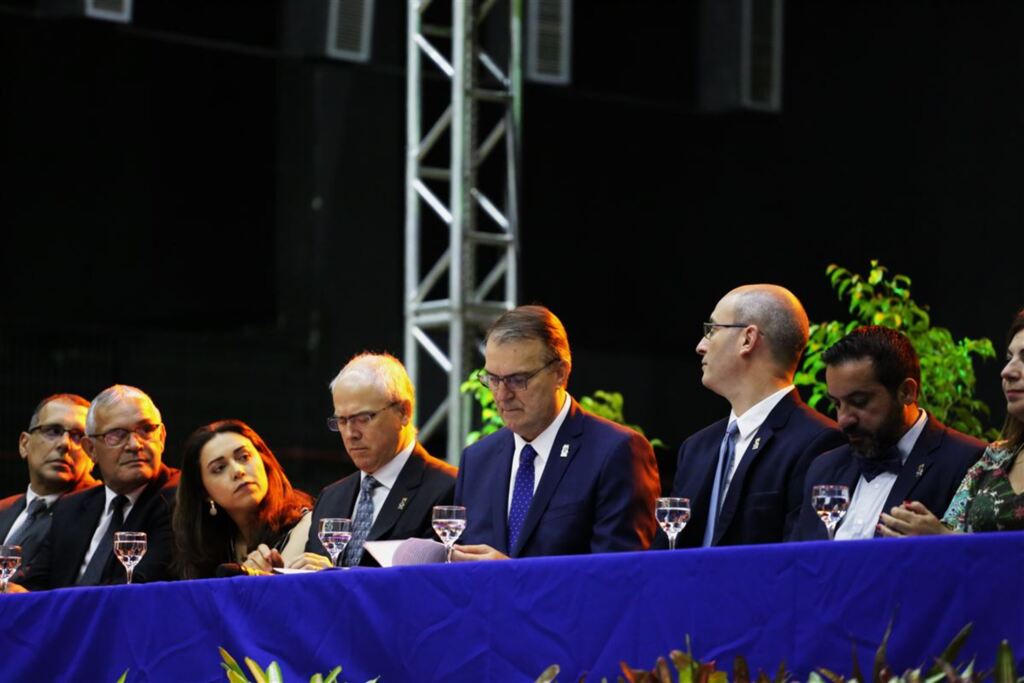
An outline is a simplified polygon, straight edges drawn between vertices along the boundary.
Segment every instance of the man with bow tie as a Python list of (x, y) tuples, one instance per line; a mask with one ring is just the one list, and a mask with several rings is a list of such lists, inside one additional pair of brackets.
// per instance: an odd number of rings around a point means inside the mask
[(985, 443), (944, 426), (918, 406), (921, 386), (919, 359), (908, 338), (895, 330), (878, 326), (858, 327), (823, 353), (829, 397), (835, 406), (839, 424), (850, 443), (822, 455), (811, 464), (805, 483), (805, 494), (799, 521), (792, 540), (827, 540), (826, 528), (812, 508), (811, 487), (826, 484), (848, 486), (850, 497), (849, 507), (835, 534), (836, 540), (875, 538), (880, 514), (913, 499), (940, 516), (946, 509), (964, 475), (983, 453)]
[(12, 580), (19, 581), (31, 566), (50, 525), (53, 504), (63, 495), (95, 486), (98, 482), (90, 475), (94, 464), (82, 447), (89, 401), (75, 394), (54, 394), (43, 399), (33, 411), (27, 430), (21, 433), (18, 444), (20, 455), (28, 466), (29, 484), (26, 492), (0, 500), (0, 542), (6, 545), (19, 545), (22, 549), (21, 567)]

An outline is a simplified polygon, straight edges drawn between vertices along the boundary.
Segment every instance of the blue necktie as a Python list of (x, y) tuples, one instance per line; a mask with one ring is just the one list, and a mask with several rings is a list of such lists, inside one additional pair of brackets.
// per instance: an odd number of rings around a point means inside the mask
[(36, 497), (28, 507), (27, 513), (22, 524), (10, 537), (5, 544), (10, 545), (20, 545), (23, 540), (27, 537), (32, 528), (34, 523), (40, 520), (44, 517), (47, 506), (46, 501), (42, 498)]
[(373, 501), (373, 490), (382, 484), (369, 475), (362, 480), (361, 487), (361, 493), (356, 508), (355, 518), (353, 522), (353, 532), (349, 543), (345, 549), (343, 557), (343, 566), (355, 566), (359, 564), (363, 553), (363, 547), (373, 523), (374, 506)]
[(511, 504), (508, 519), (508, 551), (510, 555), (514, 549), (531, 503), (534, 491), (534, 460), (537, 454), (533, 447), (527, 443), (520, 453), (520, 462), (516, 474)]
[(737, 420), (733, 420), (728, 426), (719, 450), (718, 467), (716, 471), (708, 512), (708, 520), (703, 541), (703, 546), (708, 547), (712, 545), (715, 533), (715, 529), (731, 476), (732, 467), (735, 456), (735, 445), (738, 428)]

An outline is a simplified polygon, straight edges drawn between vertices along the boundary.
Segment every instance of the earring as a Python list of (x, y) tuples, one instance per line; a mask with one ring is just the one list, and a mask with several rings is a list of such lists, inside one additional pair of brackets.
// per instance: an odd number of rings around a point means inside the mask
[(211, 497), (210, 501), (209, 514), (211, 516), (216, 516), (217, 514), (217, 510), (214, 502)]

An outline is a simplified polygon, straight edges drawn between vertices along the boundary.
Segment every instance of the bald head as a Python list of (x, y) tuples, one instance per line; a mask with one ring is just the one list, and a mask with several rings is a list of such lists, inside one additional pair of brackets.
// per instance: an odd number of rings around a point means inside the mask
[(762, 334), (776, 364), (788, 373), (794, 373), (810, 336), (808, 317), (800, 301), (788, 290), (780, 286), (768, 284), (753, 284), (739, 287), (729, 292), (723, 300), (732, 304), (736, 320), (757, 326)]

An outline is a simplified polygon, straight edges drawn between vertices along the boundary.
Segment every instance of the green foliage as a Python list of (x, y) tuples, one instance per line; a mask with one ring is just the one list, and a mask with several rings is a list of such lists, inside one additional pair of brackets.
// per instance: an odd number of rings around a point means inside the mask
[(989, 440), (998, 439), (998, 430), (983, 426), (990, 413), (988, 406), (974, 396), (976, 380), (973, 364), (974, 357), (993, 359), (996, 355), (991, 341), (987, 338), (954, 340), (948, 329), (932, 326), (928, 307), (917, 304), (911, 296), (909, 276), (897, 274), (888, 278), (888, 270), (873, 259), (866, 277), (834, 264), (828, 266), (826, 272), (840, 301), (846, 302), (853, 319), (847, 322), (833, 321), (811, 325), (809, 342), (795, 384), (812, 388), (808, 404), (819, 409), (827, 397), (823, 356), (823, 352), (858, 325), (883, 325), (907, 334), (920, 358), (922, 378), (920, 404), (940, 421), (957, 430)]
[[(973, 660), (967, 664), (958, 666), (954, 662), (971, 631), (973, 624), (967, 624), (953, 639), (940, 656), (934, 658), (934, 664), (926, 673), (922, 673), (922, 666), (897, 676), (887, 661), (887, 649), (893, 626), (891, 620), (874, 657), (871, 683), (978, 683), (988, 677), (989, 673), (975, 671)], [(672, 651), (668, 656), (676, 670), (675, 676), (669, 669), (668, 661), (660, 656), (651, 670), (636, 669), (620, 661), (621, 674), (617, 680), (621, 683), (730, 683), (726, 672), (716, 670), (715, 662), (702, 662), (693, 656), (689, 635), (686, 639), (686, 652)], [(760, 669), (756, 678), (751, 678), (745, 657), (736, 656), (733, 666), (733, 683), (788, 683), (792, 677), (785, 663), (781, 662), (773, 678)], [(1024, 683), (1024, 679), (1017, 678), (1014, 656), (1005, 639), (998, 648), (995, 668), (992, 674), (994, 683)], [(854, 644), (852, 677), (848, 679), (823, 667), (809, 674), (807, 683), (867, 683), (861, 673)], [(536, 683), (554, 683), (559, 672), (558, 665), (552, 665), (541, 674)], [(578, 680), (583, 683), (587, 680), (585, 675)]]
[[(279, 665), (272, 661), (264, 671), (255, 661), (248, 657), (243, 659), (254, 679), (250, 681), (238, 663), (224, 648), (218, 648), (222, 659), (221, 666), (225, 671), (229, 683), (283, 683), (283, 677)], [(310, 679), (310, 683), (337, 683), (338, 677), (342, 670), (341, 666), (336, 666), (325, 676), (316, 672)], [(379, 681), (378, 677), (366, 683), (375, 683)]]
[[(504, 426), (491, 392), (478, 378), (479, 369), (471, 373), (468, 379), (460, 385), (461, 393), (471, 393), (480, 407), (481, 429), (468, 433), (466, 441), (467, 446), (486, 436), (499, 430)], [(593, 396), (584, 396), (579, 399), (580, 405), (586, 410), (599, 416), (630, 428), (641, 434), (645, 434), (641, 427), (626, 422), (624, 415), (624, 399), (621, 393), (596, 390)], [(664, 443), (659, 438), (649, 440), (654, 448), (664, 447)]]

